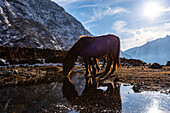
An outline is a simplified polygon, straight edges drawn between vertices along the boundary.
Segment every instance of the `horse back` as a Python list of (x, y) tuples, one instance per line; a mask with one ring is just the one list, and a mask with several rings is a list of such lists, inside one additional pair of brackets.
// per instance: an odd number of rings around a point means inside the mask
[(77, 50), (80, 54), (78, 55), (83, 56), (92, 57), (101, 56), (107, 54), (112, 53), (117, 51), (117, 47), (120, 42), (119, 43), (119, 38), (117, 36), (113, 35), (104, 35), (102, 36), (93, 37), (89, 36), (81, 36), (77, 42), (75, 43), (77, 43), (77, 47), (75, 47), (79, 50)]

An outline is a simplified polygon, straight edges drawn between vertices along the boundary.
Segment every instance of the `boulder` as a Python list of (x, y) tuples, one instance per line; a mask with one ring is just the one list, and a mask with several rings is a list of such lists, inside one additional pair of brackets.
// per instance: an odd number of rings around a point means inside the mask
[(166, 66), (170, 66), (170, 61), (167, 61), (167, 62)]
[(163, 67), (161, 65), (157, 63), (153, 63), (149, 68), (156, 69), (161, 69)]

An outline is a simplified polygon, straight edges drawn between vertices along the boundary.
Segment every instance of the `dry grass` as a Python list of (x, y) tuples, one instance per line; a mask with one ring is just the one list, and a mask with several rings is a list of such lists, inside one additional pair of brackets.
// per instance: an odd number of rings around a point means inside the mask
[[(47, 66), (45, 67), (22, 67), (4, 68), (0, 68), (0, 85), (1, 87), (5, 86), (22, 85), (29, 85), (42, 83), (46, 83), (58, 81), (61, 81), (63, 76), (62, 71), (62, 67), (60, 66)], [(148, 88), (146, 89), (153, 90), (166, 89), (170, 89), (170, 67), (165, 66), (161, 69), (153, 69), (146, 67), (141, 66), (138, 66), (134, 67), (123, 67), (123, 69), (117, 70), (115, 71), (114, 75), (117, 75), (119, 82), (127, 83), (132, 84), (140, 84), (144, 85), (143, 89)], [(84, 67), (80, 66), (76, 66), (71, 74), (72, 75), (74, 76), (75, 73), (81, 73), (82, 75), (86, 72), (85, 71)], [(115, 79), (111, 78), (108, 80), (111, 81)]]
[[(140, 67), (133, 67), (129, 68), (124, 66), (122, 70), (118, 70), (114, 73), (118, 76), (120, 82), (122, 82), (132, 84), (138, 84), (142, 85), (142, 89), (144, 90), (155, 91), (165, 89), (163, 90), (169, 91), (166, 93), (169, 93), (170, 85), (170, 67), (165, 66), (161, 69), (153, 69), (146, 67), (145, 68), (142, 66), (138, 66)], [(111, 78), (110, 80), (112, 80)]]

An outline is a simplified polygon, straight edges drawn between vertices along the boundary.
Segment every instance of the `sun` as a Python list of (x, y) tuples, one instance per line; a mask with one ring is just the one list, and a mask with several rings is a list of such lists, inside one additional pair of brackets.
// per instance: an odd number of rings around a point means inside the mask
[(162, 11), (162, 6), (158, 3), (154, 2), (150, 2), (152, 3), (149, 3), (145, 5), (143, 15), (147, 17), (152, 18), (152, 19), (158, 16), (160, 16), (160, 15)]

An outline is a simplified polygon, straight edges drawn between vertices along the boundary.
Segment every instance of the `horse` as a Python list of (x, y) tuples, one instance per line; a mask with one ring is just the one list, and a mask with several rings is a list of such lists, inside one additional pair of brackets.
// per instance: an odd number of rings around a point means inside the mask
[[(107, 56), (107, 65), (105, 71), (102, 76), (103, 76), (109, 72), (112, 64), (113, 66), (113, 70), (112, 68), (110, 75), (109, 73), (109, 77), (116, 69), (116, 64), (118, 68), (121, 68), (120, 59), (120, 41), (119, 37), (118, 37), (114, 35), (108, 34), (109, 35), (95, 36), (97, 37), (89, 36), (80, 36), (79, 38), (68, 51), (65, 57), (64, 56), (63, 67), (63, 75), (65, 76), (69, 76), (76, 60), (77, 60), (78, 56), (83, 57), (83, 60), (85, 64), (86, 72), (85, 76), (87, 77), (88, 73), (89, 75), (88, 70), (89, 58), (96, 58), (104, 56)], [(114, 64), (113, 62), (114, 60)]]

